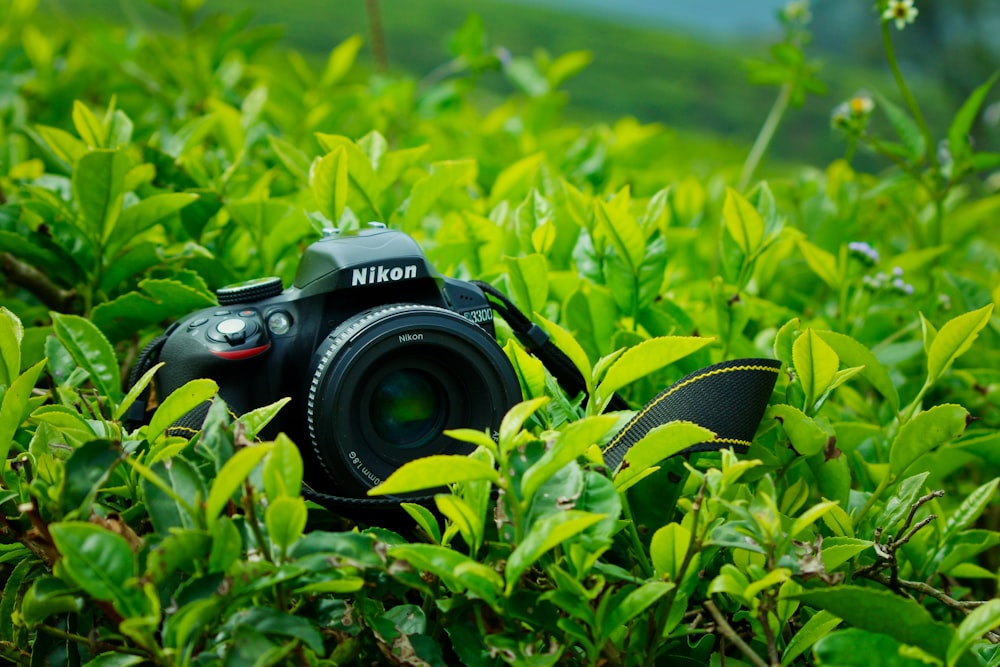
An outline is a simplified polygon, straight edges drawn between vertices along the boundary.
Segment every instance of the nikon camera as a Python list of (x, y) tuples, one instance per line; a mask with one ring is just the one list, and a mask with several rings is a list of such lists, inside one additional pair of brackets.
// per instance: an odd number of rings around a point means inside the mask
[[(472, 283), (439, 276), (410, 236), (374, 223), (357, 233), (332, 234), (307, 246), (291, 288), (284, 289), (279, 278), (262, 278), (218, 289), (219, 306), (194, 312), (166, 331), (158, 360), (166, 363), (157, 375), (157, 395), (164, 397), (193, 378), (210, 378), (219, 383), (219, 394), (237, 415), (289, 396), (291, 400), (269, 427), (268, 433), (286, 432), (303, 452), (309, 482), (318, 492), (358, 498), (407, 461), (434, 454), (465, 453), (469, 448), (443, 434), (450, 428), (496, 429), (504, 413), (522, 398), (515, 371), (495, 339), (492, 308), (483, 292)], [(189, 426), (198, 427), (208, 407), (185, 418)]]

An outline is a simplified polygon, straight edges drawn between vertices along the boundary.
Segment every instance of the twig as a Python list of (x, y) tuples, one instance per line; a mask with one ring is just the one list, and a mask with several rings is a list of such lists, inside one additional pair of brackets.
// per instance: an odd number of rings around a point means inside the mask
[[(955, 610), (967, 613), (975, 608), (984, 605), (985, 601), (963, 601), (957, 600), (943, 592), (924, 582), (901, 579), (896, 579), (899, 588), (911, 590), (923, 595), (930, 596)], [(892, 588), (890, 578), (877, 572), (863, 573), (861, 576), (871, 579)]]
[(65, 290), (56, 285), (44, 274), (34, 267), (19, 260), (9, 253), (4, 252), (0, 254), (0, 270), (10, 282), (28, 290), (33, 294), (48, 308), (55, 311), (73, 313), (79, 310), (75, 306), (79, 296), (75, 290)]
[(723, 636), (737, 646), (746, 658), (757, 667), (769, 667), (767, 663), (741, 638), (727, 621), (712, 600), (704, 600), (703, 606), (715, 620), (717, 628)]
[(368, 16), (371, 36), (373, 54), (377, 70), (384, 73), (388, 68), (388, 60), (386, 48), (384, 29), (381, 20), (381, 16), (378, 3), (378, 0), (366, 0), (366, 8)]

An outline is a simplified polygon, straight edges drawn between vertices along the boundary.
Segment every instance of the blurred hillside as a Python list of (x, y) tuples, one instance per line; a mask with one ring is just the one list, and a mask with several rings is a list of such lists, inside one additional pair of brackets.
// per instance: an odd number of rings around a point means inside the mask
[[(710, 134), (739, 146), (749, 146), (775, 98), (776, 88), (750, 85), (744, 65), (746, 58), (764, 59), (781, 31), (774, 12), (785, 3), (774, 0), (712, 0), (708, 2), (667, 3), (651, 0), (548, 0), (533, 3), (485, 0), (472, 4), (458, 0), (378, 0), (389, 67), (421, 77), (438, 75), (449, 58), (448, 41), (473, 9), (482, 17), (490, 46), (528, 57), (542, 49), (553, 55), (584, 49), (593, 55), (593, 63), (563, 86), (568, 95), (567, 119), (591, 121), (632, 115), (644, 122), (659, 122), (685, 133)], [(830, 109), (860, 89), (896, 95), (890, 77), (881, 64), (878, 20), (867, 1), (818, 0), (813, 6), (816, 43), (806, 51), (824, 63), (820, 75), (830, 88), (827, 96), (808, 98), (803, 108), (790, 110), (772, 147), (771, 159), (823, 164), (843, 154), (843, 145), (829, 128)], [(920, 21), (895, 35), (918, 96), (926, 105), (930, 122), (941, 135), (947, 125), (946, 111), (957, 108), (964, 96), (1000, 63), (996, 53), (978, 45), (989, 38), (962, 41), (960, 25), (977, 17), (998, 14), (1000, 3), (990, 0), (969, 0), (933, 5), (922, 1)], [(355, 33), (366, 39), (361, 58), (372, 59), (369, 18), (364, 0), (298, 0), (281, 4), (268, 0), (208, 0), (204, 11), (252, 11), (255, 22), (283, 25), (287, 43), (322, 58), (335, 45)], [(79, 17), (94, 16), (155, 28), (169, 28), (176, 20), (147, 3), (122, 0), (42, 0), (50, 9)], [(502, 76), (485, 74), (480, 81), (487, 92), (506, 93), (511, 86)], [(989, 27), (989, 20), (972, 21), (978, 32)], [(954, 64), (963, 58), (973, 58), (964, 69)], [(942, 61), (954, 63), (942, 73)]]

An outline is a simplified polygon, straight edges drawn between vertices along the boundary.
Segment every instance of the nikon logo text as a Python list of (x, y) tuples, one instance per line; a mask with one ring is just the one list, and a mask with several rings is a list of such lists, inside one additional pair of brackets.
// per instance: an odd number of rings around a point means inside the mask
[(424, 336), (420, 333), (413, 334), (402, 334), (398, 336), (399, 342), (402, 343), (412, 342), (419, 341), (423, 340)]
[(367, 285), (390, 282), (394, 282), (417, 277), (417, 267), (414, 263), (403, 267), (386, 267), (382, 265), (368, 267), (366, 268), (354, 269), (352, 275), (352, 286)]

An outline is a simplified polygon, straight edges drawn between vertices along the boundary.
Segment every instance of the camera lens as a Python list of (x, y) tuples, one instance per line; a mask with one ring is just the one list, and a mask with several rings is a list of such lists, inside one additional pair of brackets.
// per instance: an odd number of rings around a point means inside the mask
[(446, 417), (445, 400), (440, 383), (423, 371), (415, 369), (402, 369), (391, 372), (377, 384), (372, 393), (369, 415), (374, 429), (378, 436), (391, 445), (401, 448), (412, 448), (422, 446), (439, 433)]
[(426, 455), (466, 453), (472, 448), (445, 435), (446, 430), (461, 428), (496, 430), (505, 412), (521, 398), (520, 387), (512, 366), (494, 338), (487, 331), (462, 316), (444, 308), (412, 304), (396, 304), (365, 311), (341, 323), (319, 346), (311, 362), (306, 407), (306, 419), (312, 451), (338, 494), (361, 496), (406, 462)]

